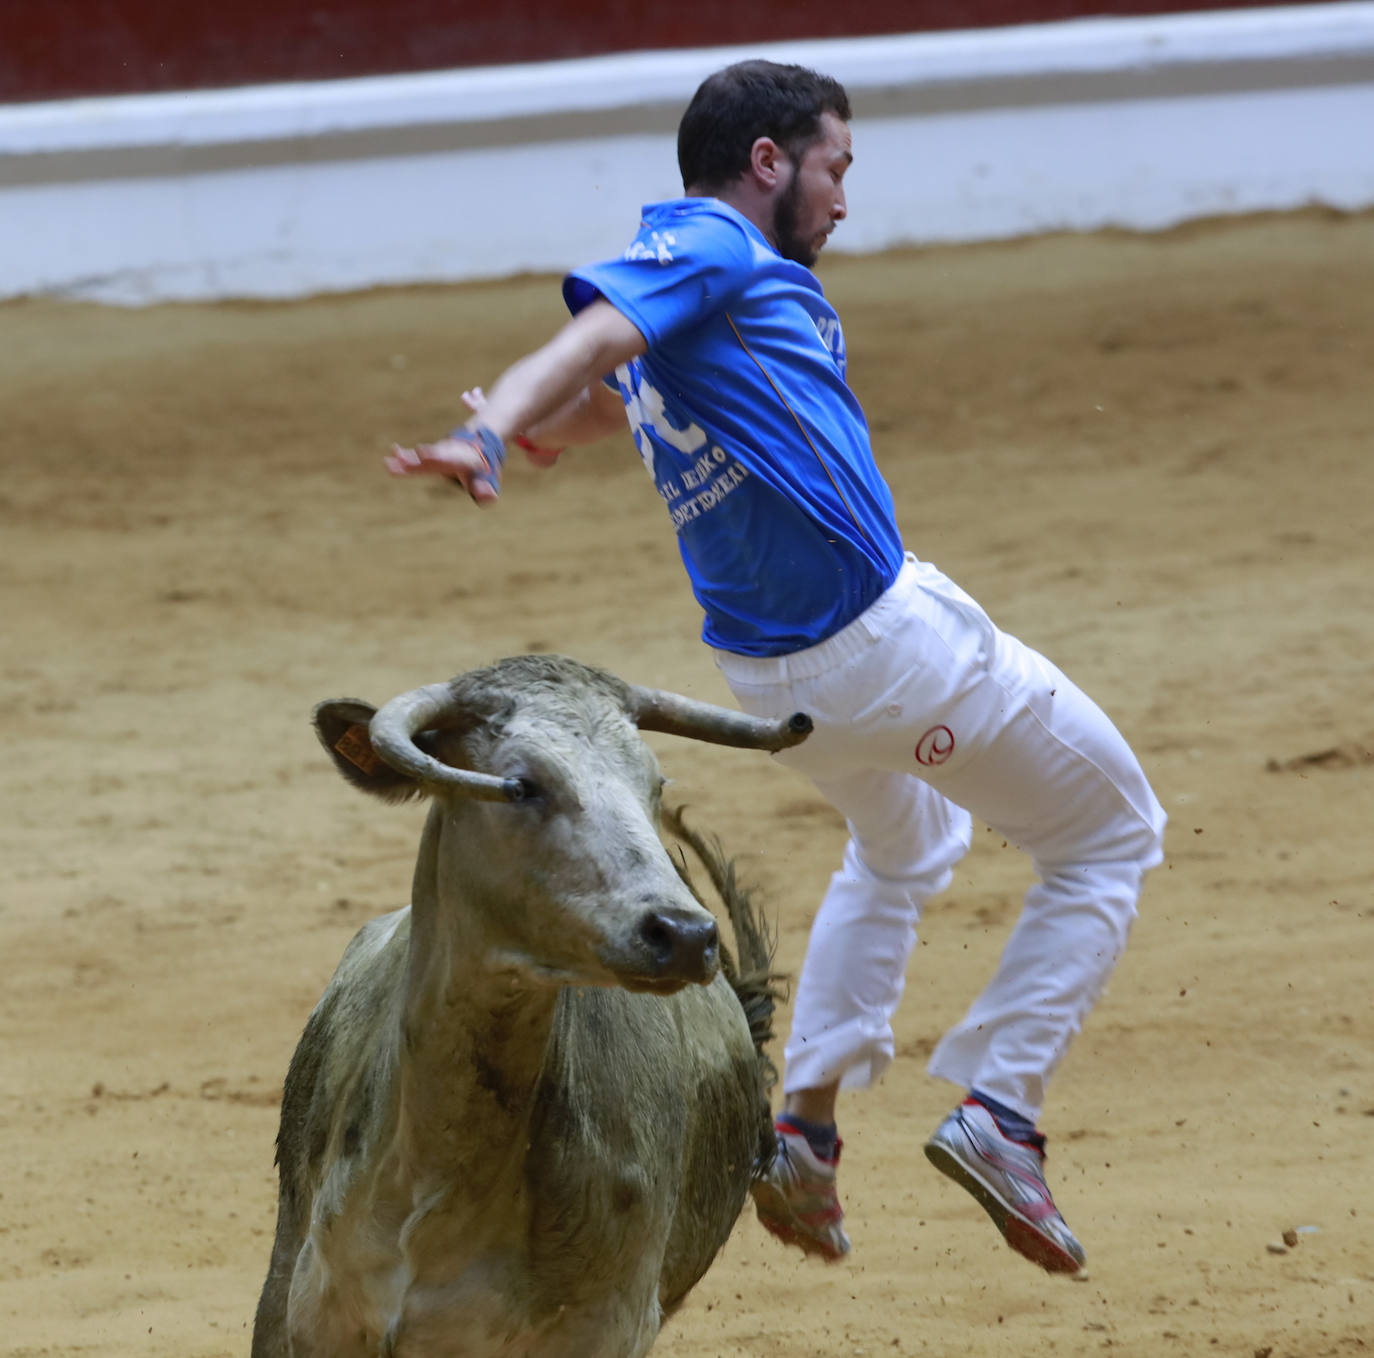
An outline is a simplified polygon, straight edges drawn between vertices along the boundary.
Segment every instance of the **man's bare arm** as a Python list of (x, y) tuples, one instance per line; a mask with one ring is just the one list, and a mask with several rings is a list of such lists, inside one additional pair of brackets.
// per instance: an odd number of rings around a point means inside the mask
[[(480, 412), (474, 414), (464, 427), (476, 436), (484, 428), (503, 441), (521, 431), (538, 429), (542, 422), (574, 405), (579, 395), (623, 363), (644, 353), (648, 345), (636, 326), (606, 301), (599, 299), (570, 320), (546, 345), (515, 362), (493, 385)], [(434, 474), (459, 480), (479, 504), (495, 499), (499, 493), (499, 471), (476, 443), (462, 438), (447, 438), (410, 448), (394, 445), (385, 465), (393, 475)], [(587, 408), (600, 418), (609, 408), (598, 400)]]
[[(618, 389), (610, 388), (600, 380), (586, 386), (571, 400), (548, 417), (516, 436), (516, 441), (525, 449), (528, 460), (536, 466), (545, 467), (553, 465), (566, 447), (594, 442), (616, 432), (624, 432), (627, 428), (623, 401)], [(475, 413), (482, 411), (487, 403), (483, 388), (477, 387), (462, 392), (463, 403)]]
[(598, 378), (587, 385), (569, 402), (551, 415), (523, 432), (530, 441), (543, 447), (560, 447), (594, 442), (613, 433), (627, 430), (624, 404), (618, 390), (611, 390)]

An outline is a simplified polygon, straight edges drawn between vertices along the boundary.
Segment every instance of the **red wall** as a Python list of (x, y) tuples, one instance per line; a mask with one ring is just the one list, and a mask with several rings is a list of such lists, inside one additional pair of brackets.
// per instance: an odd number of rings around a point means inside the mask
[(385, 0), (0, 0), (0, 102), (350, 76), (582, 56), (611, 51), (752, 43), (772, 39), (821, 37), (991, 26), (1097, 15), (1137, 15), (1187, 10), (1254, 7), (1256, 0), (1189, 3), (1185, 0), (933, 0), (697, 0), (688, 5), (652, 0)]

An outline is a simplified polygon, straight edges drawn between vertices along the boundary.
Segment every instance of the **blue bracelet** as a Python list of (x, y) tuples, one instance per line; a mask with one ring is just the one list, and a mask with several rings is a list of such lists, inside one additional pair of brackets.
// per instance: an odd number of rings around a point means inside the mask
[(469, 443), (482, 453), (493, 470), (498, 473), (506, 462), (506, 453), (503, 440), (488, 426), (480, 423), (473, 427), (460, 426), (449, 432), (448, 438)]

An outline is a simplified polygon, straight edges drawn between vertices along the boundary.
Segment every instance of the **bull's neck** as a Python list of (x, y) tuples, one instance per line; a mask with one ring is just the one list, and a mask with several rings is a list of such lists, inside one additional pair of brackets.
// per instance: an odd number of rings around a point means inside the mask
[(446, 873), (441, 903), (438, 865), (445, 835), (455, 832), (438, 806), (432, 809), (421, 841), (412, 895), (412, 921), (406, 992), (400, 1031), (400, 1110), (403, 1151), (422, 1174), (428, 1165), (441, 1172), (457, 1165), (469, 1172), (524, 1145), (523, 1129), (543, 1065), (557, 1001), (557, 988), (532, 985), (516, 972), (492, 968), (480, 910), (462, 898), (461, 882)]

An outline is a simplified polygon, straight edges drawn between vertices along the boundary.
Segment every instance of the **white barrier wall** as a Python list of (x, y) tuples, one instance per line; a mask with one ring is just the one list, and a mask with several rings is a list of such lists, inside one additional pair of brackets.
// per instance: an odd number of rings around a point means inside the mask
[(576, 61), (403, 76), (0, 107), (0, 297), (49, 293), (125, 303), (197, 298), (289, 296), (386, 284), (466, 279), (553, 270), (617, 252), (634, 231), (641, 202), (677, 195), (675, 124), (692, 91), (708, 72), (747, 55), (802, 62), (840, 77), (853, 100), (856, 161), (847, 180), (851, 213), (829, 248), (862, 253), (895, 245), (1012, 237), (1062, 229), (1158, 229), (1194, 217), (1321, 204), (1350, 211), (1374, 206), (1374, 3), (1347, 3), (725, 49), (628, 54)]

